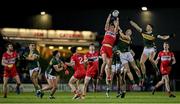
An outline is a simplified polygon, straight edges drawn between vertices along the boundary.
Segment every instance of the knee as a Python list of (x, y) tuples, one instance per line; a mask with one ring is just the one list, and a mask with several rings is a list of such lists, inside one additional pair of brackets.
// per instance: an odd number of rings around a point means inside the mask
[(162, 83), (163, 84), (165, 84), (164, 80)]
[(155, 61), (153, 60), (155, 59), (151, 58), (148, 60), (152, 63)]
[(111, 65), (108, 65), (107, 68), (110, 69), (111, 69)]
[(169, 84), (169, 80), (166, 80), (165, 83)]
[(31, 80), (34, 81), (35, 80), (35, 76), (31, 76)]
[(144, 64), (144, 62), (140, 61), (140, 65), (143, 66)]
[(149, 60), (152, 64), (153, 60), (153, 59), (149, 59)]
[(68, 84), (69, 87), (71, 85), (69, 81)]
[(106, 65), (107, 64), (106, 60), (103, 60), (103, 61), (102, 65)]
[(53, 86), (52, 89), (57, 90), (59, 88), (57, 86)]
[(49, 89), (52, 89), (54, 87), (51, 85), (49, 85)]
[(7, 83), (3, 83), (3, 86), (7, 86)]
[(134, 68), (136, 72), (140, 73), (140, 71), (138, 67), (137, 66)]
[(160, 81), (160, 83), (164, 84), (166, 82), (164, 81)]
[(71, 80), (68, 84), (70, 87), (72, 84)]
[(126, 68), (126, 72), (127, 74), (131, 73), (129, 68)]
[(84, 85), (85, 87), (88, 86), (88, 82), (85, 82)]

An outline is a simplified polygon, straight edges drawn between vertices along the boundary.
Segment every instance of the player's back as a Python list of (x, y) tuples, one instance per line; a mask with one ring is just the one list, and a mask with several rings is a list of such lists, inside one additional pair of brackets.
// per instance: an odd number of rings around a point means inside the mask
[(73, 55), (71, 58), (71, 60), (75, 62), (74, 70), (76, 71), (79, 70), (85, 71), (84, 62), (84, 56), (81, 54), (76, 54), (78, 53), (74, 54)]

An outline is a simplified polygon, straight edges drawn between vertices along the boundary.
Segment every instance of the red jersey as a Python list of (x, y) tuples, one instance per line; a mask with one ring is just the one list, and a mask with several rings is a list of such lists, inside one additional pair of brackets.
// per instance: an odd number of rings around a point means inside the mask
[(116, 34), (115, 33), (110, 31), (106, 31), (105, 35), (104, 36), (104, 40), (103, 38), (102, 44), (111, 44), (109, 45), (113, 46), (116, 40)]
[(75, 54), (77, 53), (73, 54), (72, 58), (71, 56), (71, 62), (72, 60), (75, 64), (74, 69), (75, 71), (80, 70), (85, 70), (84, 63), (84, 58), (82, 54)]
[(169, 74), (171, 70), (171, 66), (170, 66), (172, 59), (173, 56), (174, 58), (174, 53), (172, 52), (166, 52), (160, 51), (158, 55), (158, 56), (160, 59), (161, 60), (160, 67), (161, 74)]
[[(9, 64), (13, 64), (13, 67), (12, 68), (16, 67), (15, 66), (15, 61), (16, 63), (17, 54), (15, 50), (14, 52), (11, 53), (13, 54), (10, 54), (6, 52), (3, 54), (3, 59), (5, 59), (4, 63), (5, 61), (5, 64), (11, 65)], [(9, 69), (8, 66), (5, 66), (4, 69)]]
[(88, 62), (87, 70), (98, 70), (98, 63), (99, 59), (98, 61), (99, 57), (99, 52), (98, 51), (92, 52), (94, 53), (87, 52), (85, 56), (88, 60), (93, 60)]

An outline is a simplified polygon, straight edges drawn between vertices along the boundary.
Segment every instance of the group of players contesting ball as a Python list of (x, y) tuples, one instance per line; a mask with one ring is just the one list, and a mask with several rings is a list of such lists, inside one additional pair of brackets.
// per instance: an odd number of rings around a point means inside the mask
[[(133, 31), (129, 28), (124, 31), (121, 28), (119, 24), (119, 17), (118, 19), (119, 11), (117, 10), (112, 11), (107, 18), (105, 25), (105, 33), (100, 51), (97, 50), (94, 43), (90, 43), (89, 50), (86, 54), (82, 54), (77, 51), (75, 46), (71, 48), (72, 55), (69, 63), (61, 60), (61, 53), (57, 50), (53, 51), (53, 56), (49, 63), (47, 68), (44, 73), (48, 83), (46, 86), (40, 87), (38, 83), (38, 76), (40, 72), (40, 66), (39, 59), (40, 55), (36, 48), (35, 43), (29, 43), (29, 51), (23, 54), (23, 56), (28, 63), (27, 67), (29, 71), (31, 79), (35, 89), (37, 97), (43, 98), (45, 91), (50, 90), (49, 99), (55, 99), (54, 95), (58, 87), (59, 75), (59, 71), (64, 71), (67, 76), (70, 73), (67, 67), (71, 66), (74, 70), (74, 73), (70, 79), (68, 84), (74, 94), (73, 99), (85, 99), (87, 92), (88, 85), (91, 79), (94, 81), (97, 78), (100, 82), (103, 78), (104, 71), (106, 75), (106, 83), (107, 87), (106, 96), (109, 97), (109, 93), (112, 86), (113, 78), (115, 74), (117, 77), (117, 97), (124, 98), (126, 93), (126, 75), (130, 80), (133, 86), (143, 86), (146, 78), (146, 68), (145, 63), (148, 59), (151, 63), (156, 72), (156, 76), (162, 75), (162, 79), (153, 87), (152, 95), (153, 93), (153, 96), (157, 88), (164, 84), (169, 97), (176, 97), (170, 90), (169, 79), (169, 75), (172, 69), (172, 65), (176, 63), (176, 60), (173, 53), (169, 49), (169, 45), (167, 40), (175, 36), (173, 35), (155, 35), (153, 32), (153, 27), (151, 24), (147, 24), (145, 30), (138, 26), (134, 21), (130, 21), (131, 26), (135, 28), (141, 35), (143, 37), (144, 47), (142, 54), (140, 58), (140, 67), (138, 68), (134, 59), (135, 53), (131, 50), (130, 45), (132, 43), (131, 36)], [(8, 79), (11, 77), (15, 79), (17, 84), (16, 88), (16, 92), (20, 94), (20, 88), (21, 82), (18, 73), (16, 69), (16, 61), (19, 57), (18, 53), (13, 49), (13, 45), (10, 43), (6, 45), (7, 51), (3, 54), (2, 59), (2, 65), (4, 66), (3, 85), (3, 97), (7, 98), (8, 87), (7, 89)], [(155, 61), (156, 49), (155, 40), (158, 38), (164, 40), (163, 47), (164, 49), (158, 53), (156, 60)], [(139, 79), (137, 84), (134, 80), (133, 74), (131, 73), (129, 64), (133, 68)], [(101, 58), (103, 62), (99, 72), (99, 59)], [(80, 86), (81, 80), (85, 81), (84, 82), (83, 87)], [(157, 65), (160, 61), (160, 71)], [(116, 60), (115, 64), (113, 60)], [(117, 44), (114, 42), (117, 41)]]

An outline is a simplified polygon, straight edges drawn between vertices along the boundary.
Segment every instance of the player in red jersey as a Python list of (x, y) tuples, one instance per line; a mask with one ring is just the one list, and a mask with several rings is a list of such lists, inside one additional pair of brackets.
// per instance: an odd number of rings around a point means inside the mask
[[(98, 69), (99, 65), (98, 67), (99, 52), (97, 51), (95, 51), (95, 46), (92, 42), (92, 44), (90, 44), (89, 49), (89, 53), (88, 51), (84, 57), (84, 62), (87, 63), (86, 77), (85, 78), (83, 90), (83, 95), (82, 97), (84, 100), (86, 93), (89, 82), (91, 79), (92, 77), (92, 81), (93, 79), (95, 83), (95, 79), (96, 78), (98, 73)], [(94, 85), (93, 87), (95, 87), (95, 84)]]
[(102, 77), (106, 64), (107, 66), (107, 72), (106, 79), (107, 79), (109, 83), (108, 82), (107, 87), (110, 87), (111, 73), (112, 57), (112, 49), (116, 40), (116, 35), (118, 31), (119, 22), (119, 18), (117, 16), (116, 20), (115, 20), (111, 22), (110, 23), (111, 15), (110, 13), (106, 21), (105, 28), (105, 32), (106, 30), (103, 41), (102, 42), (102, 46), (100, 52), (100, 53), (102, 57), (103, 62), (101, 66), (101, 69), (99, 79), (102, 79)]
[(156, 63), (158, 63), (159, 59), (161, 63), (160, 64), (160, 71), (162, 75), (162, 77), (161, 81), (158, 82), (155, 86), (152, 93), (154, 95), (155, 90), (162, 85), (165, 84), (166, 91), (168, 92), (169, 97), (177, 97), (171, 93), (170, 88), (169, 81), (169, 77), (168, 75), (170, 74), (172, 67), (172, 65), (176, 63), (176, 60), (174, 56), (174, 53), (169, 51), (169, 44), (166, 42), (165, 41), (163, 45), (164, 49), (164, 50), (159, 52), (158, 56), (156, 60)]
[[(78, 53), (76, 49), (77, 49), (77, 47), (73, 47), (72, 46), (71, 51), (73, 54), (71, 58), (71, 59), (70, 63), (66, 63), (68, 62), (64, 63), (69, 66), (73, 66), (74, 70), (74, 74), (73, 75), (70, 79), (68, 84), (70, 87), (72, 91), (72, 93), (73, 91), (75, 95), (74, 95), (73, 99), (79, 98), (81, 96), (81, 92), (79, 88), (80, 88), (79, 83), (78, 85), (77, 83), (82, 79), (84, 79), (86, 73), (84, 65), (84, 55)], [(77, 85), (76, 87), (74, 84), (77, 84)]]
[(16, 63), (15, 65), (16, 61), (16, 59), (18, 58), (18, 54), (17, 54), (15, 50), (14, 52), (13, 46), (10, 42), (8, 45), (7, 43), (7, 51), (3, 54), (2, 59), (2, 64), (4, 67), (4, 71), (3, 84), (3, 88), (4, 98), (7, 98), (7, 89), (8, 79), (11, 77), (15, 79), (17, 84), (16, 88), (16, 92), (19, 94), (20, 93), (20, 89), (19, 88), (21, 83), (20, 80), (19, 76), (16, 69)]

